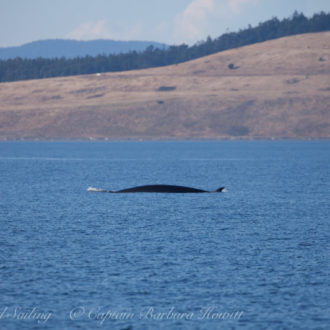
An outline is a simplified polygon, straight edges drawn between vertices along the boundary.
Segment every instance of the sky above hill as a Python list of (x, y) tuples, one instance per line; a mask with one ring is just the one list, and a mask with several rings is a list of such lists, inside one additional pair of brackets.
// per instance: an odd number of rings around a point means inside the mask
[(183, 43), (192, 44), (205, 39), (209, 36), (217, 37), (226, 32), (243, 29), (250, 24), (254, 26), (275, 16), (280, 19), (291, 16), (295, 10), (303, 13), (308, 17), (321, 11), (330, 12), (330, 0), (324, 0), (92, 0), (0, 0), (0, 47), (14, 46), (37, 40), (57, 38), (83, 40), (103, 39), (126, 40), (142, 40), (163, 42), (169, 44), (179, 44)]

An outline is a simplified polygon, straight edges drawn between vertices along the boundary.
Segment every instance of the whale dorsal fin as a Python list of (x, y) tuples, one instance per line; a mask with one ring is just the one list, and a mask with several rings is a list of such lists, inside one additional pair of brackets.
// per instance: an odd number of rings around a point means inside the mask
[(215, 192), (223, 192), (225, 188), (226, 187), (221, 187), (217, 189), (216, 188)]

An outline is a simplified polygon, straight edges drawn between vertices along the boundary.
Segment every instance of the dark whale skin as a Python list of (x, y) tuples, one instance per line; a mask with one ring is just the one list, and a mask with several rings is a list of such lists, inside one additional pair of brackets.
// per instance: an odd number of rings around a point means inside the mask
[(208, 191), (189, 187), (172, 185), (145, 185), (143, 186), (139, 186), (121, 190), (117, 191), (114, 192), (119, 193), (126, 193), (143, 192), (147, 192), (168, 193), (203, 193)]
[(217, 192), (221, 192), (226, 188), (222, 187), (221, 187), (214, 191), (209, 191), (190, 187), (174, 185), (164, 185), (159, 184), (155, 185), (148, 185), (138, 186), (130, 188), (114, 191), (110, 190), (106, 190), (93, 188), (89, 188), (86, 190), (91, 191), (101, 192), (116, 193), (142, 193), (140, 192), (147, 193), (204, 193)]

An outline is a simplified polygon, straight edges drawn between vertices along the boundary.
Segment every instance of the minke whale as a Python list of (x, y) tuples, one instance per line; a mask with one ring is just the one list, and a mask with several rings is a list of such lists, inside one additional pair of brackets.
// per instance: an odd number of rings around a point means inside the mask
[(113, 190), (108, 190), (90, 187), (86, 191), (93, 192), (97, 192), (118, 193), (204, 193), (223, 192), (225, 189), (225, 187), (221, 187), (213, 191), (204, 190), (196, 188), (174, 185), (166, 185), (159, 184), (155, 185), (148, 185), (138, 186), (120, 190), (115, 191)]

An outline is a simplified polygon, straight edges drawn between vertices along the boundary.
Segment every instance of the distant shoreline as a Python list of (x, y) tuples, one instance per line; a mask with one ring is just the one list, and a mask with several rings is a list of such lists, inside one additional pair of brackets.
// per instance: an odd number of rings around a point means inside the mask
[(109, 73), (2, 83), (0, 87), (0, 140), (99, 140), (226, 140), (293, 140), (330, 139), (330, 48), (330, 32), (321, 32), (287, 37), (222, 52), (180, 64), (164, 67), (114, 73)]

